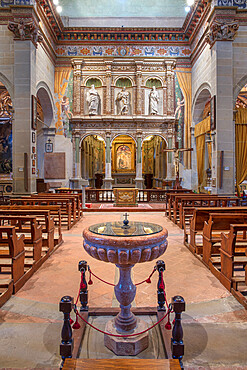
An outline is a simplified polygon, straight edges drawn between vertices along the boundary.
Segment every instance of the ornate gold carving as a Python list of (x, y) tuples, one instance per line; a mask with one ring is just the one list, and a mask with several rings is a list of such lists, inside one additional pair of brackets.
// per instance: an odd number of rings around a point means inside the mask
[(209, 43), (210, 47), (212, 47), (216, 41), (232, 41), (240, 25), (236, 22), (227, 23), (227, 22), (214, 21), (209, 31), (206, 36), (206, 42)]

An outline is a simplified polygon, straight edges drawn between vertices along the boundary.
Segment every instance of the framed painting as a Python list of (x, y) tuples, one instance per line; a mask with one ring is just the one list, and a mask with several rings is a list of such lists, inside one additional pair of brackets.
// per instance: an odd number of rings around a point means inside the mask
[(32, 115), (32, 119), (31, 121), (32, 129), (35, 130), (37, 129), (37, 99), (33, 94), (31, 97), (32, 101), (31, 99)]
[(48, 142), (48, 143), (45, 144), (45, 152), (48, 153), (53, 153), (53, 143)]

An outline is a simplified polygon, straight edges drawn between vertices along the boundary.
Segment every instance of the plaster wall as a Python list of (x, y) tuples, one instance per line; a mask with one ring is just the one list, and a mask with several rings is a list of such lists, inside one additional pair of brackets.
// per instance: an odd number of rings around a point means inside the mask
[[(5, 84), (4, 77), (8, 80), (11, 85), (13, 85), (14, 71), (14, 47), (13, 34), (8, 30), (6, 25), (0, 25), (0, 46), (1, 44), (0, 53), (0, 81)], [(9, 91), (13, 99), (13, 91)], [(6, 86), (7, 88), (10, 86)]]
[(37, 86), (40, 82), (45, 82), (49, 88), (52, 94), (54, 93), (54, 86), (55, 68), (54, 64), (46, 53), (42, 45), (38, 45), (36, 57), (37, 62), (36, 65), (36, 82)]

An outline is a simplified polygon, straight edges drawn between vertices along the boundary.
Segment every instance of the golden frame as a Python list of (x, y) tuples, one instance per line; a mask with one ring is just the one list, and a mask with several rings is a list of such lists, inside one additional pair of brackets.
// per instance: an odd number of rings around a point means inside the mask
[[(114, 142), (112, 146), (112, 169), (114, 173), (135, 173), (135, 143), (129, 140), (127, 141), (123, 140), (125, 141), (119, 142)], [(129, 147), (131, 152), (131, 168), (129, 169), (118, 169), (117, 164), (117, 151), (120, 146), (123, 146), (121, 145), (125, 145)]]

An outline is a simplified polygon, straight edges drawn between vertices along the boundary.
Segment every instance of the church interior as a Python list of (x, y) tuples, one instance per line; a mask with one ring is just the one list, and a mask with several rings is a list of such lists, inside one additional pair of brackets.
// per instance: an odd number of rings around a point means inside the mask
[(247, 0), (152, 0), (96, 0), (0, 0), (0, 335), (0, 369), (150, 369), (247, 369), (247, 78)]

